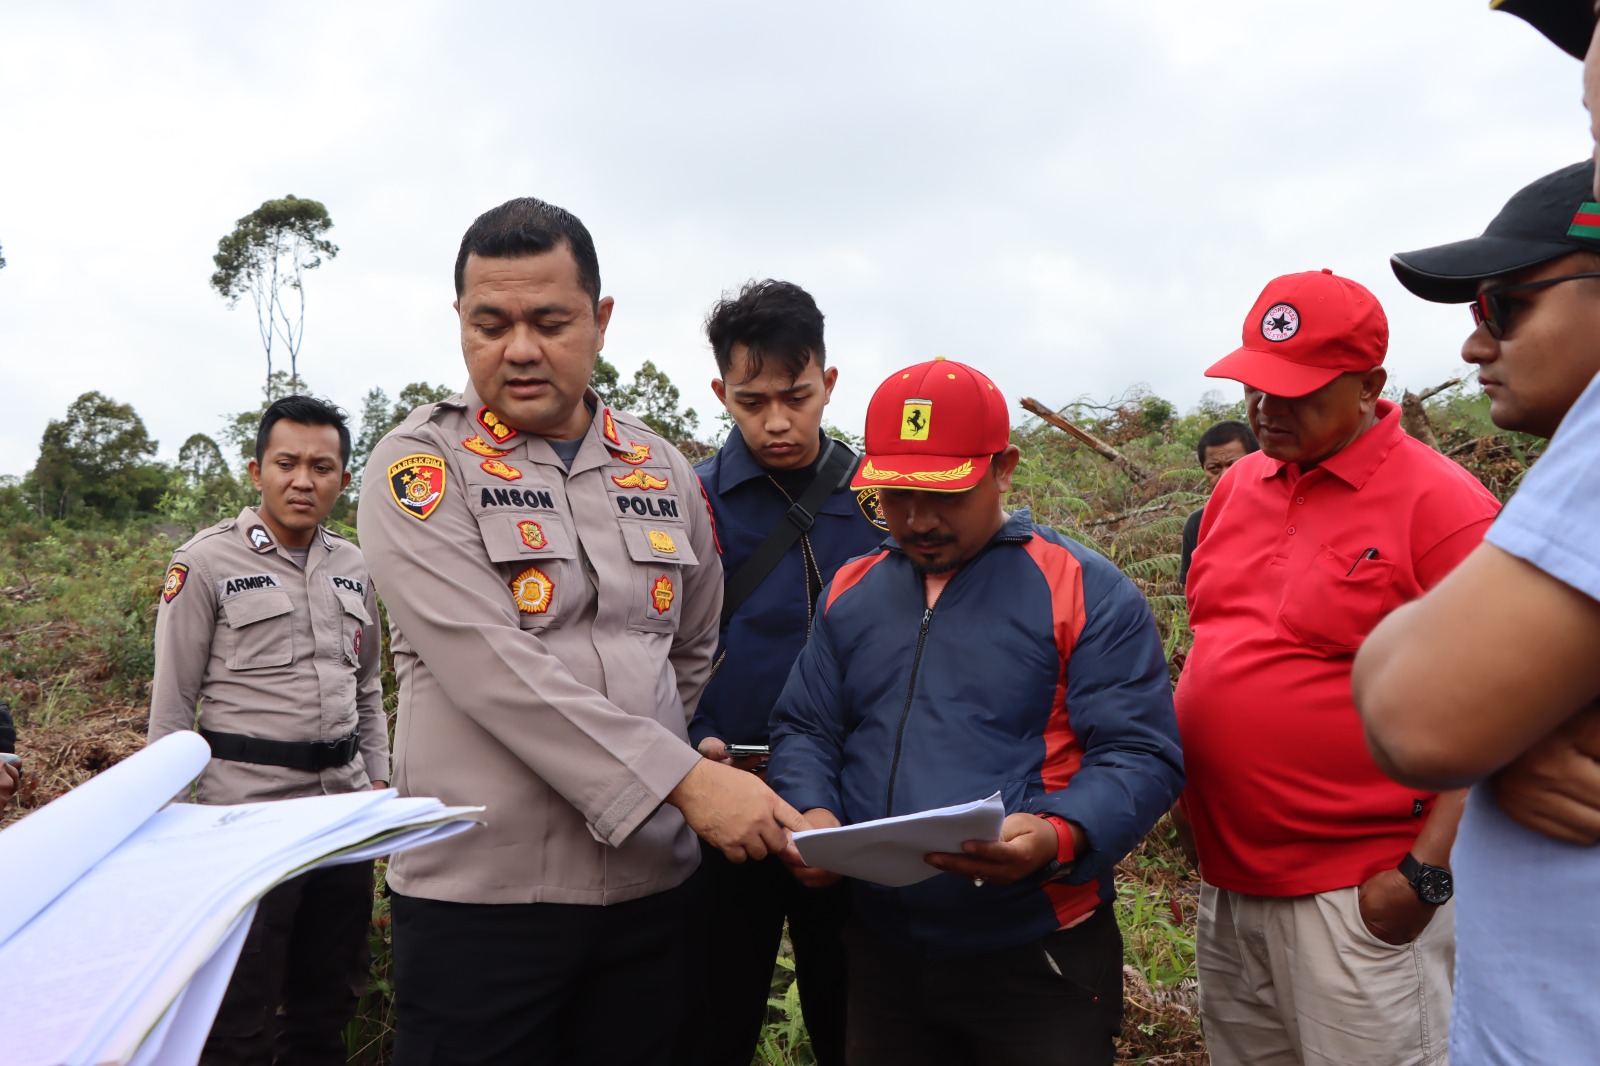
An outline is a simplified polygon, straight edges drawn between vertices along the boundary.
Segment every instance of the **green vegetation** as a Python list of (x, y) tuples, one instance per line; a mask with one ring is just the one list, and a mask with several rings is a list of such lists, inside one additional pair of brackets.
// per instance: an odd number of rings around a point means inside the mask
[[(155, 606), (170, 552), (196, 529), (236, 512), (254, 493), (212, 437), (191, 435), (173, 468), (152, 461), (154, 448), (132, 408), (88, 392), (47, 432), (35, 470), (24, 482), (0, 483), (0, 693), (17, 715), (19, 746), (27, 770), (19, 800), (0, 816), (0, 825), (23, 815), (143, 745)], [(1024, 453), (1012, 501), (1114, 560), (1147, 594), (1169, 653), (1189, 646), (1185, 603), (1175, 578), (1182, 521), (1203, 499), (1204, 482), (1192, 449), (1202, 429), (1220, 418), (1240, 416), (1237, 407), (1213, 400), (1182, 416), (1158, 397), (1136, 392), (1111, 405), (1067, 407), (1064, 415), (1151, 475), (1141, 480), (1055, 427), (1020, 417), (1015, 437)], [(1205, 1062), (1195, 1010), (1193, 948), (1197, 882), (1164, 821), (1119, 868), (1116, 908), (1126, 942), (1124, 1062), (1175, 1065)], [(1485, 399), (1460, 387), (1435, 396), (1426, 408), (1440, 446), (1502, 496), (1508, 495), (1531, 461), (1531, 439), (1500, 433), (1488, 422)], [(374, 900), (372, 987), (347, 1035), (353, 1064), (383, 1063), (394, 1030), (387, 900)], [(759, 1062), (803, 1066), (812, 1062), (788, 958), (776, 969)], [(437, 387), (414, 383), (394, 406), (380, 389), (369, 394), (361, 416), (364, 447), (405, 414), (405, 404), (434, 397)], [(656, 391), (663, 419), (683, 419), (651, 369), (634, 380)], [(394, 710), (394, 675), (385, 670), (386, 708)]]

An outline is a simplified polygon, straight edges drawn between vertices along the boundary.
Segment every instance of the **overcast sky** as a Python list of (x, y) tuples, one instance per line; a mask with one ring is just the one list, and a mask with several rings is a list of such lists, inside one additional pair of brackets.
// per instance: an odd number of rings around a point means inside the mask
[(628, 374), (649, 358), (667, 371), (710, 425), (713, 365), (699, 325), (717, 295), (751, 277), (785, 277), (811, 290), (827, 316), (829, 358), (842, 371), (830, 419), (858, 429), (870, 391), (893, 369), (942, 354), (988, 371), (1010, 400), (1106, 399), (1139, 382), (1188, 409), (1211, 387), (1202, 369), (1237, 345), (1245, 312), (1273, 275), (1327, 266), (1372, 287), (1390, 314), (1392, 382), (1422, 388), (1457, 373), (1467, 311), (1424, 304), (1398, 288), (1388, 254), (1476, 234), (1515, 189), (1589, 150), (1578, 65), (1513, 16), (1489, 13), (1486, 0), (964, 3), (384, 3), (100, 3), (8, 4), (0, 34), (0, 368), (12, 399), (0, 427), (0, 473), (26, 473), (47, 422), (90, 388), (135, 406), (169, 460), (185, 438), (259, 402), (264, 361), (248, 299), (231, 311), (208, 285), (217, 240), (264, 200), (291, 193), (326, 203), (340, 255), (310, 276), (301, 371), (314, 389), (355, 412), (368, 388), (463, 382), (450, 272), (462, 232), (478, 212), (516, 195), (536, 195), (574, 211), (595, 235), (605, 291), (617, 300), (604, 354)]

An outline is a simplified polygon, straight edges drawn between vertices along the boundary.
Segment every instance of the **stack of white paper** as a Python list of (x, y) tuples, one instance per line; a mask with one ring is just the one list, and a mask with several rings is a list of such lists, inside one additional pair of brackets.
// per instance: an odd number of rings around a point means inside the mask
[(0, 973), (8, 975), (0, 1011), (6, 1066), (84, 1066), (196, 1062), (259, 900), (271, 887), (311, 868), (389, 854), (464, 831), (483, 808), (447, 808), (436, 799), (402, 798), (390, 790), (231, 806), (162, 805), (204, 769), (210, 749), (197, 734), (184, 732), (166, 737), (0, 833)]
[(891, 887), (904, 887), (934, 876), (941, 871), (925, 863), (924, 856), (931, 853), (962, 853), (961, 844), (969, 840), (998, 841), (1005, 814), (999, 791), (986, 798), (958, 805), (853, 824), (849, 826), (796, 832), (793, 841), (807, 865)]

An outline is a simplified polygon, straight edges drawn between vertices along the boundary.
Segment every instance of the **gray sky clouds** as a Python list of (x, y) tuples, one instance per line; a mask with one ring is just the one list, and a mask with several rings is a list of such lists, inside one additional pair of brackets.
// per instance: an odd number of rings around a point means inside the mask
[(712, 365), (698, 325), (716, 295), (752, 276), (786, 277), (811, 289), (827, 315), (830, 357), (842, 370), (832, 420), (856, 428), (872, 388), (892, 369), (940, 354), (990, 372), (1010, 399), (1108, 398), (1139, 382), (1187, 408), (1213, 386), (1200, 371), (1237, 344), (1243, 315), (1271, 276), (1326, 266), (1371, 286), (1391, 316), (1391, 379), (1418, 388), (1455, 374), (1468, 315), (1410, 298), (1387, 270), (1389, 253), (1476, 234), (1515, 188), (1587, 153), (1578, 67), (1518, 20), (1460, 0), (1285, 2), (650, 4), (435, 3), (71, 3), (12, 6), (0, 23), (0, 137), (0, 367), (15, 402), (0, 428), (0, 474), (27, 471), (46, 423), (88, 388), (135, 405), (170, 459), (184, 438), (258, 402), (263, 363), (248, 302), (230, 312), (207, 286), (217, 240), (261, 201), (291, 193), (326, 203), (342, 253), (310, 276), (302, 371), (315, 389), (354, 411), (367, 388), (463, 382), (449, 271), (462, 231), (478, 212), (514, 195), (534, 194), (575, 211), (595, 234), (606, 291), (618, 300), (605, 354), (626, 373), (652, 358), (710, 423)]

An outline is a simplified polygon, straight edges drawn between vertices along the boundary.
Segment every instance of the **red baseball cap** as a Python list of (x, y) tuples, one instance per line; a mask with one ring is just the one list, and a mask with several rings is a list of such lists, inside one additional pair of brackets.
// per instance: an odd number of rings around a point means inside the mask
[(977, 484), (988, 471), (992, 456), (1006, 448), (1010, 438), (1009, 416), (1002, 394), (984, 374), (964, 364), (940, 358), (896, 371), (878, 387), (868, 406), (865, 433), (865, 458), (852, 481), (852, 488), (900, 488), (946, 492), (964, 491)]
[(1207, 377), (1232, 379), (1271, 395), (1293, 398), (1314, 392), (1345, 372), (1362, 372), (1383, 364), (1389, 334), (1386, 316), (1375, 296), (1362, 285), (1324, 270), (1280, 276), (1265, 287), (1244, 322), (1242, 346), (1206, 370)]

